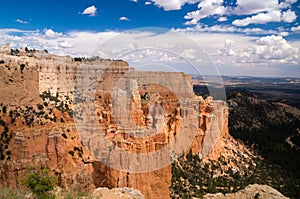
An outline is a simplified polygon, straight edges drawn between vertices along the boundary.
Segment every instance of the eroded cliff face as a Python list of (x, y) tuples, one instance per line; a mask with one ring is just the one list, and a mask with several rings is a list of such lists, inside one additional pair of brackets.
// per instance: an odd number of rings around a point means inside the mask
[[(0, 90), (0, 129), (1, 133), (0, 140), (0, 187), (20, 187), (20, 182), (26, 173), (28, 168), (32, 166), (49, 169), (52, 174), (58, 176), (58, 185), (66, 189), (77, 190), (81, 190), (87, 192), (92, 191), (95, 187), (93, 183), (92, 176), (93, 168), (91, 162), (93, 158), (88, 151), (82, 144), (71, 116), (71, 112), (72, 96), (67, 94), (63, 96), (59, 96), (54, 93), (50, 94), (51, 85), (40, 84), (40, 79), (44, 75), (40, 73), (46, 68), (51, 68), (57, 64), (70, 65), (71, 59), (48, 55), (44, 58), (21, 56), (14, 56), (1, 54), (0, 58), (1, 62), (0, 67), (1, 73)], [(76, 62), (73, 67), (76, 69)], [(42, 88), (44, 93), (40, 92)]]
[(172, 173), (170, 163), (176, 157), (191, 152), (203, 157), (217, 158), (219, 153), (222, 149), (220, 141), (228, 136), (227, 124), (228, 120), (228, 111), (225, 103), (221, 101), (216, 101), (209, 97), (205, 99), (194, 94), (190, 77), (182, 73), (150, 72), (139, 72), (131, 70), (126, 62), (96, 59), (77, 62), (68, 57), (53, 56), (46, 54), (38, 54), (32, 57), (24, 56), (19, 57), (2, 54), (0, 58), (1, 81), (1, 130), (1, 155), (0, 170), (1, 186), (19, 186), (19, 176), (22, 176), (29, 165), (35, 164), (48, 168), (59, 177), (59, 185), (65, 188), (79, 189), (87, 191), (91, 190), (95, 187), (132, 187), (140, 190), (146, 198), (168, 198)]

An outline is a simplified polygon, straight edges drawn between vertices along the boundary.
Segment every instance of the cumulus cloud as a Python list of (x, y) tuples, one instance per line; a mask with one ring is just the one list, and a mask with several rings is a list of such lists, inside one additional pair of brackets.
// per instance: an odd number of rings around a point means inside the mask
[(287, 42), (282, 36), (278, 36), (272, 35), (270, 36), (262, 37), (256, 41), (256, 45), (253, 46), (244, 51), (244, 52), (240, 58), (244, 61), (242, 62), (262, 63), (273, 64), (298, 64), (299, 60), (299, 49), (296, 47), (294, 47)]
[(248, 17), (244, 19), (239, 20), (235, 20), (231, 23), (234, 25), (237, 26), (246, 26), (250, 24), (265, 24), (271, 22), (285, 22), (290, 23), (297, 19), (295, 18), (297, 17), (294, 11), (289, 10), (285, 12), (281, 13), (281, 11), (277, 10), (266, 13), (260, 13), (251, 17)]
[(290, 23), (296, 20), (297, 16), (295, 12), (290, 10), (287, 11), (282, 13), (282, 21), (285, 22)]
[(236, 53), (233, 48), (234, 41), (230, 40), (231, 39), (226, 39), (224, 45), (224, 47), (220, 50), (219, 51), (220, 54), (222, 55), (231, 56), (235, 56), (236, 54)]
[(123, 16), (118, 19), (121, 21), (129, 21), (130, 19), (124, 16)]
[(289, 35), (289, 33), (287, 32), (280, 32), (279, 35), (280, 36), (284, 37)]
[(233, 10), (232, 14), (240, 15), (244, 15), (255, 14), (263, 12), (270, 12), (276, 10), (281, 10), (286, 8), (290, 8), (292, 4), (296, 2), (298, 0), (284, 0), (279, 2), (278, 0), (268, 0), (264, 1), (250, 0), (237, 0), (236, 5), (237, 5)]
[(58, 46), (64, 48), (72, 48), (73, 46), (69, 43), (66, 41), (58, 41)]
[(186, 49), (182, 52), (181, 56), (184, 58), (190, 59), (194, 59), (195, 57), (195, 53), (196, 53), (195, 49)]
[(271, 11), (273, 12), (265, 13), (260, 13), (251, 17), (248, 17), (244, 19), (238, 20), (234, 20), (232, 23), (233, 25), (238, 26), (246, 26), (250, 24), (265, 24), (269, 22), (280, 22), (281, 20), (281, 15), (280, 11)]
[(228, 21), (228, 16), (234, 15), (238, 16), (242, 16), (245, 18), (234, 20), (232, 23), (233, 25), (242, 27), (246, 26), (250, 24), (266, 24), (270, 22), (281, 22), (290, 23), (295, 21), (297, 17), (296, 12), (292, 10), (292, 5), (298, 0), (267, 0), (263, 1), (253, 0), (238, 0), (234, 3), (225, 4), (225, 0), (151, 0), (151, 2), (146, 0), (145, 5), (149, 5), (152, 3), (158, 7), (162, 8), (167, 11), (172, 10), (178, 10), (182, 8), (185, 4), (193, 4), (198, 3), (198, 9), (194, 11), (187, 13), (184, 18), (186, 19), (185, 25), (198, 25), (202, 19), (207, 18), (213, 16), (218, 18), (217, 20), (220, 22)]
[[(246, 16), (241, 19), (234, 20), (232, 24), (236, 26), (246, 26), (250, 24), (265, 24), (271, 22), (283, 22), (290, 23), (295, 21), (297, 17), (296, 13), (291, 9), (291, 5), (298, 0), (281, 0), (283, 1), (273, 0), (260, 1), (254, 0), (237, 0), (234, 5), (227, 4), (225, 8), (224, 4), (225, 0), (203, 0), (199, 2), (197, 10), (190, 12), (185, 15), (185, 19), (187, 19), (186, 25), (195, 25), (199, 24), (199, 21), (205, 18), (212, 16), (217, 16), (219, 22), (223, 22), (228, 20), (228, 16), (234, 15), (239, 16)], [(182, 5), (187, 2), (180, 0), (175, 0), (173, 1), (164, 1), (166, 3), (174, 3), (177, 9), (180, 9)], [(157, 1), (162, 1), (164, 0), (154, 0)], [(195, 1), (189, 3), (195, 3)]]
[(137, 3), (139, 1), (137, 0), (129, 0), (132, 2)]
[(228, 18), (226, 17), (219, 17), (218, 20), (219, 22), (223, 22), (228, 20)]
[(52, 39), (57, 38), (63, 36), (63, 34), (61, 33), (56, 32), (51, 29), (45, 29), (44, 32), (46, 38), (48, 38)]
[(239, 15), (254, 14), (256, 14), (262, 12), (272, 11), (273, 10), (278, 7), (278, 0), (267, 0), (263, 1), (251, 0), (237, 0), (236, 5), (237, 5), (235, 9), (234, 7), (233, 14)]
[(177, 10), (181, 9), (182, 6), (186, 4), (192, 4), (202, 1), (200, 0), (151, 0), (154, 4), (155, 5), (161, 8), (162, 8), (167, 11), (173, 10)]
[(187, 25), (197, 24), (199, 20), (200, 20), (209, 16), (216, 15), (221, 15), (225, 14), (226, 10), (226, 9), (223, 5), (223, 0), (204, 0), (198, 4), (198, 10), (191, 12), (187, 13), (187, 14), (185, 17), (185, 19), (189, 19), (191, 21), (186, 22), (186, 26)]
[(293, 31), (300, 31), (300, 26), (295, 26), (297, 27), (293, 27), (292, 26), (291, 31), (295, 32)]
[(15, 22), (23, 24), (28, 24), (28, 22), (20, 19), (16, 19)]
[(4, 43), (9, 42), (12, 48), (19, 48), (26, 47), (33, 48), (41, 50), (46, 49), (51, 53), (61, 55), (84, 56), (91, 56), (90, 53), (100, 45), (102, 41), (104, 41), (117, 34), (116, 32), (103, 32), (99, 33), (82, 31), (75, 31), (64, 33), (59, 33), (54, 31), (50, 29), (42, 31), (25, 31), (17, 29), (0, 29), (0, 41)]
[(163, 0), (153, 0), (153, 3), (157, 6), (162, 8), (167, 11), (172, 10), (177, 10), (181, 9), (181, 8), (183, 4), (183, 2), (179, 0), (171, 0), (167, 1)]
[(135, 51), (124, 56), (123, 58), (141, 69), (142, 68), (144, 68), (144, 64), (147, 63), (157, 65), (163, 65), (163, 63), (178, 63), (179, 61), (178, 57), (175, 56), (167, 52), (157, 49), (142, 49), (144, 50)]
[(93, 5), (94, 6), (91, 6), (85, 9), (82, 13), (82, 15), (84, 15), (95, 16), (97, 12), (97, 8)]
[(280, 2), (279, 5), (280, 8), (290, 8), (292, 4), (296, 3), (298, 1), (296, 0), (284, 0)]
[[(295, 65), (300, 63), (299, 53), (300, 41), (288, 41), (282, 37), (288, 33), (283, 33), (278, 36), (274, 35), (262, 37), (234, 34), (227, 33), (212, 33), (202, 32), (201, 26), (197, 32), (194, 28), (189, 32), (186, 30), (173, 30), (168, 33), (154, 34), (144, 31), (131, 33), (107, 32), (98, 32), (79, 31), (59, 33), (49, 29), (47, 35), (53, 37), (46, 37), (46, 30), (42, 31), (24, 31), (16, 29), (0, 29), (0, 39), (1, 43), (10, 42), (13, 48), (28, 47), (42, 50), (46, 49), (51, 53), (62, 55), (83, 56), (99, 55), (99, 50), (106, 52), (107, 58), (115, 58), (121, 54), (120, 59), (124, 59), (129, 62), (132, 66), (138, 66), (147, 63), (156, 63), (178, 64), (186, 67), (181, 58), (196, 60), (197, 64), (202, 64), (205, 72), (209, 73), (209, 69), (210, 64), (206, 62), (202, 52), (207, 53), (215, 63), (219, 64), (222, 71), (229, 72), (234, 68), (233, 74), (240, 70), (245, 70), (247, 74), (255, 75), (260, 74), (260, 67), (263, 65), (271, 65), (283, 70), (290, 65)], [(174, 37), (172, 33), (176, 31), (183, 31), (179, 34), (183, 34), (190, 38), (193, 42), (189, 43), (187, 42), (183, 43)], [(105, 41), (111, 38), (114, 38), (109, 42), (113, 42), (113, 48), (105, 48)], [(200, 43), (205, 51), (201, 50), (201, 56), (199, 56), (199, 47)], [(177, 43), (184, 44), (183, 48), (178, 48)], [(153, 45), (153, 40), (156, 45), (154, 48), (145, 48)], [(143, 49), (139, 51), (131, 51), (134, 49)], [(215, 30), (223, 28), (214, 27)], [(232, 27), (232, 31), (238, 28)], [(136, 43), (130, 43), (127, 41), (133, 41)]]

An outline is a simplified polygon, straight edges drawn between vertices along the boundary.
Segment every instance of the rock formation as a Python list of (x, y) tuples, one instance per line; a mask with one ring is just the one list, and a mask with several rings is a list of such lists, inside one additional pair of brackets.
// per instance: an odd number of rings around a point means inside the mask
[(289, 199), (283, 195), (279, 192), (271, 187), (264, 185), (253, 184), (246, 187), (246, 188), (239, 191), (235, 193), (226, 194), (224, 195), (220, 193), (214, 194), (207, 194), (202, 198), (207, 199), (247, 199), (251, 198), (270, 199)]
[(106, 188), (97, 188), (93, 193), (91, 196), (93, 198), (105, 198), (122, 199), (133, 199), (131, 198), (138, 199), (144, 199), (144, 197), (139, 190), (137, 190), (130, 188), (125, 187), (123, 188), (115, 188), (110, 190)]
[(203, 157), (217, 158), (221, 148), (220, 140), (228, 135), (228, 111), (225, 102), (214, 100), (210, 97), (204, 99), (194, 94), (190, 77), (182, 73), (152, 72), (140, 72), (131, 70), (126, 62), (117, 60), (105, 60), (97, 58), (75, 60), (69, 57), (61, 57), (38, 51), (30, 54), (23, 52), (20, 56), (10, 55), (0, 51), (0, 75), (2, 80), (0, 84), (1, 118), (1, 141), (0, 186), (20, 187), (19, 180), (29, 165), (34, 164), (50, 169), (54, 175), (59, 176), (59, 185), (65, 188), (91, 190), (95, 187), (132, 187), (140, 190), (146, 198), (168, 198), (171, 181), (171, 160), (190, 151)]
[(0, 53), (3, 54), (9, 55), (11, 52), (10, 44), (8, 43), (7, 42), (4, 46), (0, 46)]

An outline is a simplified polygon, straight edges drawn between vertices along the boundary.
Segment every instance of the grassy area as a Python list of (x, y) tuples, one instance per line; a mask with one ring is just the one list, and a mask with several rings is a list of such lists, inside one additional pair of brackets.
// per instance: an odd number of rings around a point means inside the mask
[(30, 194), (30, 192), (23, 190), (19, 189), (19, 190), (4, 188), (2, 189), (0, 189), (0, 198), (3, 199), (21, 199), (28, 198)]

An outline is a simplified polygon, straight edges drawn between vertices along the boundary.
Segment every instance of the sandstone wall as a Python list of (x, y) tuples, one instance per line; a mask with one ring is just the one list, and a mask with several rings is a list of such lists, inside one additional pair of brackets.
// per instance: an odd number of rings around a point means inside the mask
[[(83, 164), (92, 158), (87, 151), (83, 149), (83, 153), (82, 157), (76, 157), (76, 150), (74, 158), (67, 152), (74, 150), (74, 146), (79, 147), (77, 148), (83, 147), (80, 142), (80, 140), (77, 136), (75, 126), (64, 126), (58, 127), (57, 125), (52, 128), (47, 127), (31, 129), (22, 129), (14, 132), (15, 135), (11, 143), (10, 148), (11, 153), (9, 161), (1, 162), (0, 169), (1, 187), (20, 187), (20, 181), (26, 174), (28, 168), (35, 165), (39, 167), (50, 169), (50, 172), (58, 176), (58, 185), (66, 189), (87, 191), (92, 191), (94, 187), (91, 174), (93, 169), (91, 164)], [(65, 138), (61, 135), (64, 133), (70, 138)], [(70, 132), (66, 131), (70, 128)]]
[[(49, 91), (51, 96), (57, 96), (61, 102), (69, 98), (71, 103), (68, 108), (73, 109), (73, 119), (64, 112), (66, 104), (52, 104), (53, 108), (49, 109), (49, 113), (53, 112), (58, 121), (45, 122), (41, 117), (31, 125), (24, 127), (24, 119), (17, 118), (15, 123), (10, 122), (7, 114), (1, 113), (2, 118), (8, 125), (12, 138), (9, 142), (10, 158), (0, 163), (0, 176), (3, 186), (19, 186), (18, 176), (24, 175), (26, 167), (31, 164), (43, 165), (50, 168), (53, 173), (59, 176), (61, 187), (83, 186), (87, 191), (95, 187), (131, 187), (140, 189), (146, 198), (168, 198), (172, 175), (170, 164), (172, 159), (183, 154), (187, 154), (191, 150), (194, 154), (198, 153), (202, 157), (216, 158), (221, 150), (220, 143), (221, 139), (228, 136), (228, 112), (225, 102), (215, 101), (209, 97), (205, 99), (194, 95), (190, 77), (182, 73), (150, 72), (139, 72), (130, 70), (127, 62), (97, 59), (75, 62), (69, 57), (54, 56), (43, 53), (34, 56), (13, 56), (1, 54), (0, 61), (3, 60), (0, 65), (1, 76), (0, 89), (1, 102), (13, 111), (16, 106), (24, 107), (35, 106), (43, 103), (39, 95)], [(29, 113), (40, 115), (44, 114), (36, 108), (32, 108), (37, 110)], [(156, 153), (154, 157), (149, 159), (151, 153)], [(68, 126), (72, 127), (67, 131)]]
[(111, 91), (97, 88), (97, 95), (101, 98), (96, 98), (98, 106), (89, 106), (89, 103), (85, 103), (86, 107), (82, 108), (84, 117), (76, 123), (81, 130), (81, 139), (98, 161), (94, 166), (94, 181), (97, 186), (117, 187), (130, 186), (140, 190), (148, 198), (169, 198), (169, 187), (171, 182), (170, 161), (174, 155), (179, 156), (187, 153), (191, 150), (203, 157), (209, 156), (218, 157), (221, 145), (220, 140), (228, 135), (227, 123), (228, 119), (228, 111), (225, 103), (221, 101), (214, 101), (210, 97), (205, 100), (194, 95), (192, 86), (184, 74), (178, 73), (134, 72), (127, 72), (113, 86)]
[(13, 105), (14, 106), (19, 105), (34, 104), (40, 102), (39, 93), (39, 77), (38, 68), (35, 63), (26, 57), (18, 57), (7, 55), (2, 54), (0, 58), (1, 63), (0, 66), (0, 73), (1, 77), (0, 86), (0, 94), (1, 102), (5, 104)]

